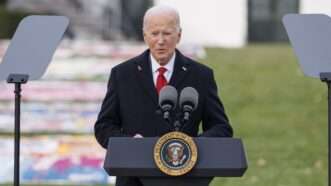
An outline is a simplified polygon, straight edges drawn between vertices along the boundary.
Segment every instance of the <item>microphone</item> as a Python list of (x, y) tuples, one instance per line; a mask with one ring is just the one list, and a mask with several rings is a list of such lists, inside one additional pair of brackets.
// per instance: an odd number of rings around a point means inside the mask
[(163, 118), (168, 121), (170, 120), (170, 112), (175, 109), (177, 102), (178, 95), (177, 91), (173, 86), (167, 85), (168, 86), (164, 86), (160, 91), (159, 96), (159, 105), (163, 113)]
[(185, 87), (181, 92), (179, 101), (179, 105), (184, 115), (183, 119), (184, 121), (185, 122), (189, 120), (190, 116), (191, 113), (197, 108), (198, 104), (198, 99), (199, 95), (197, 91), (192, 87)]

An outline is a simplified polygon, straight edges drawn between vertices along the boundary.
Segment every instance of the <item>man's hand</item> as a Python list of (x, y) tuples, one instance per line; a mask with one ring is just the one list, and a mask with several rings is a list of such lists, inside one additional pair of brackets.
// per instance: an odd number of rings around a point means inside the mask
[(137, 138), (143, 138), (143, 136), (142, 135), (137, 133), (138, 134), (136, 134), (132, 137)]

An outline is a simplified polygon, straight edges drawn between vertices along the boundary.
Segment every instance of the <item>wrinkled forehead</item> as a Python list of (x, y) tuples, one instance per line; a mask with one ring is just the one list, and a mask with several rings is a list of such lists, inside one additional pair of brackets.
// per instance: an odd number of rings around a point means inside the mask
[(170, 26), (180, 27), (180, 22), (178, 12), (174, 9), (166, 7), (155, 7), (150, 9), (145, 13), (143, 22), (144, 21), (143, 25), (144, 29), (149, 26), (156, 25), (160, 24)]
[(159, 16), (155, 16), (149, 17), (149, 18), (146, 22), (144, 26), (144, 28), (148, 30), (157, 28), (170, 29), (176, 29), (177, 25), (176, 19), (172, 16), (168, 15), (157, 15)]

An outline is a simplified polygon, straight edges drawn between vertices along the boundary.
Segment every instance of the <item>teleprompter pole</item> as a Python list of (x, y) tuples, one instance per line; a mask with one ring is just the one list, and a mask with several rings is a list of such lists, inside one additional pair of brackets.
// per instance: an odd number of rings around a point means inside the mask
[(7, 83), (11, 83), (15, 84), (15, 90), (14, 88), (15, 98), (15, 117), (14, 142), (14, 186), (19, 186), (20, 184), (20, 157), (20, 112), (21, 92), (21, 84), (25, 84), (28, 80), (28, 75), (20, 74), (10, 74), (7, 79)]
[(327, 72), (329, 73), (320, 73), (320, 77), (323, 82), (327, 83), (328, 91), (328, 185), (331, 186), (331, 155), (330, 151), (331, 147), (331, 112), (331, 73)]

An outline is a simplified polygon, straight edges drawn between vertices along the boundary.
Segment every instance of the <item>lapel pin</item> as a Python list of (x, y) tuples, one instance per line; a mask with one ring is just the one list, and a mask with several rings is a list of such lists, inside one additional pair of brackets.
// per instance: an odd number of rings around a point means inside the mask
[(142, 67), (139, 65), (137, 66), (138, 70), (138, 71), (142, 71)]
[(183, 71), (187, 71), (187, 68), (183, 66), (182, 69)]

